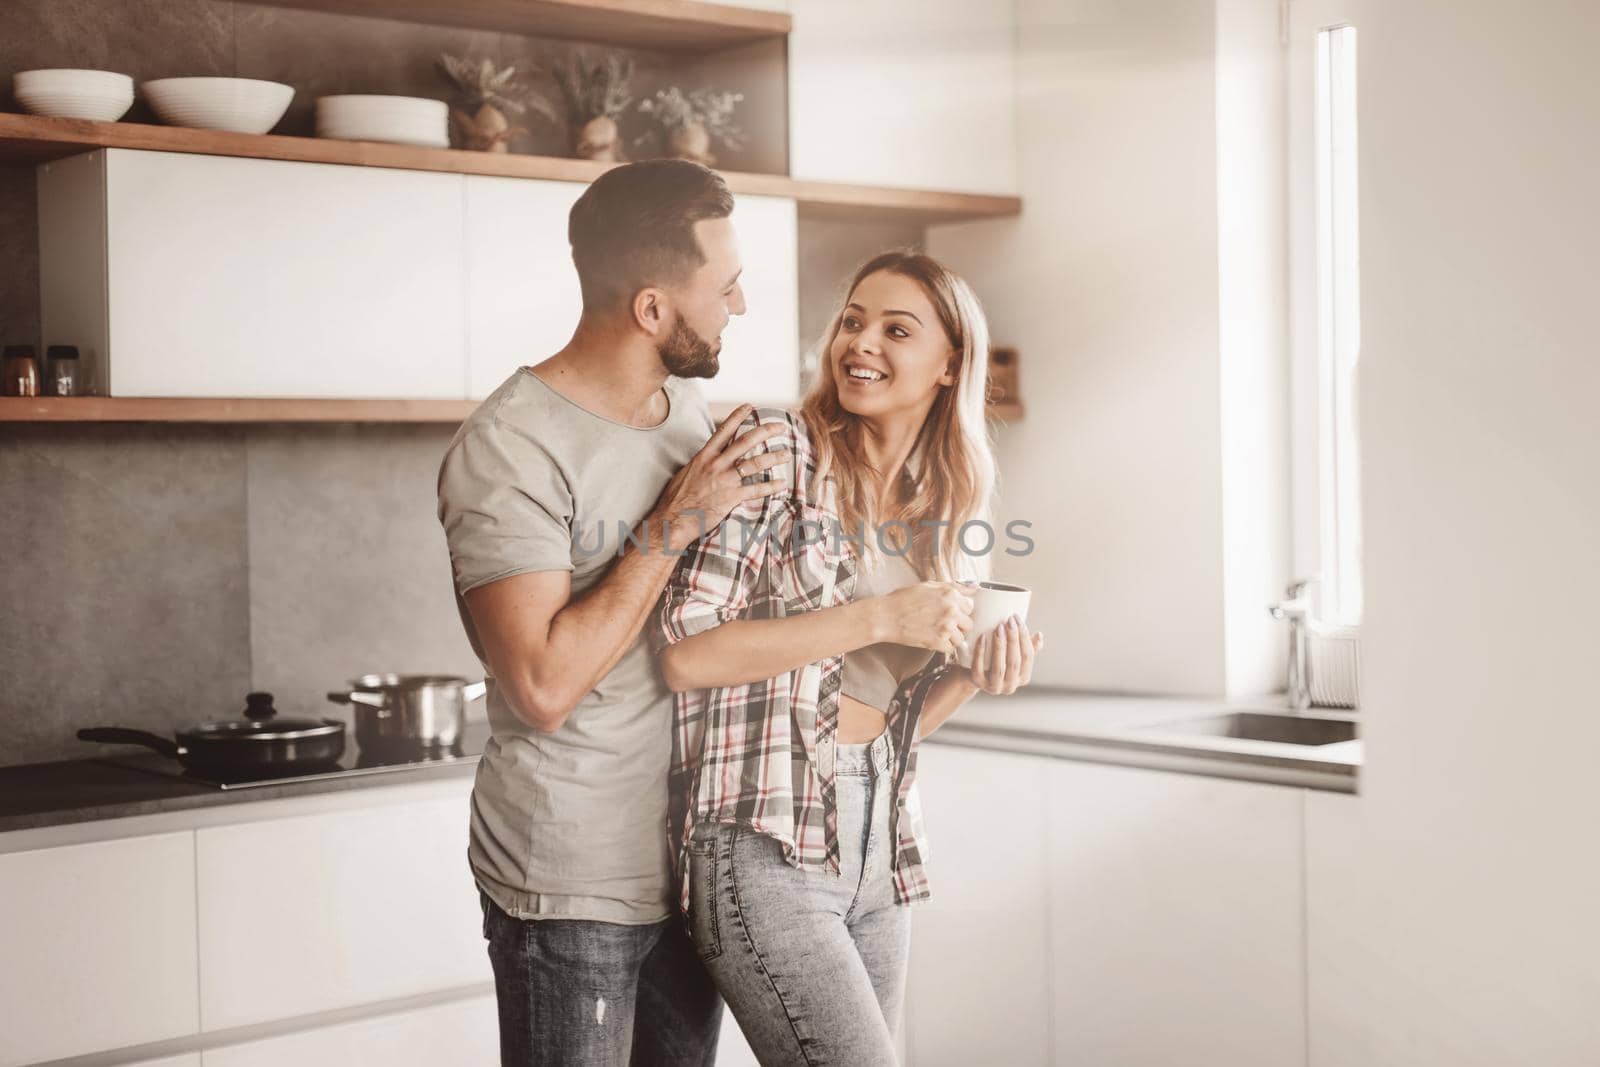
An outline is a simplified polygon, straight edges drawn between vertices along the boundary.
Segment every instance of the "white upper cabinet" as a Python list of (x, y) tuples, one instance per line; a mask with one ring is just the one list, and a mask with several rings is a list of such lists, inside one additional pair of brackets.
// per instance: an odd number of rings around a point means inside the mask
[(789, 46), (791, 174), (794, 178), (998, 194), (1016, 192), (1014, 5), (980, 0), (807, 0), (795, 5)]
[[(91, 375), (119, 397), (218, 397), (483, 399), (518, 368), (545, 360), (569, 340), (583, 308), (566, 232), (570, 208), (586, 187), (575, 183), (127, 150), (103, 150), (41, 165), (38, 181), (43, 332), (51, 343), (77, 343)], [(741, 195), (734, 202), (748, 314), (732, 321), (724, 334), (722, 371), (703, 387), (708, 401), (790, 403), (797, 397), (799, 367), (796, 203), (791, 198)]]
[(53, 343), (78, 343), (97, 364), (109, 360), (109, 390), (113, 396), (460, 398), (465, 391), (462, 176), (363, 167), (110, 149), (47, 163), (38, 170), (43, 330)]
[(581, 294), (567, 239), (568, 212), (587, 186), (577, 183), (471, 176), (466, 177), (466, 273), (468, 398), (483, 399), (521, 366), (536, 364), (552, 355), (570, 340), (582, 310)]
[[(582, 184), (471, 176), (467, 178), (467, 309), (469, 394), (474, 400), (487, 396), (521, 365), (533, 365), (552, 355), (570, 339), (583, 305), (567, 237), (568, 213), (585, 188)], [(734, 223), (743, 266), (741, 282), (749, 311), (725, 329), (719, 374), (700, 383), (708, 401), (792, 403), (798, 391), (798, 298), (796, 209), (792, 199), (743, 195), (735, 197)]]
[(719, 371), (714, 378), (700, 382), (708, 402), (791, 404), (798, 395), (799, 369), (797, 246), (796, 206), (793, 200), (761, 196), (737, 195), (732, 217), (743, 267), (740, 281), (747, 307), (746, 314), (732, 318), (724, 332)]

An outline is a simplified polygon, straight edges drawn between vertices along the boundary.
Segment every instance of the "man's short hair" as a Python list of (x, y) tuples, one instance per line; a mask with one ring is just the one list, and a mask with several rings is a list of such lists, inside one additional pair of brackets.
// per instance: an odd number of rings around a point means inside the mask
[(733, 209), (733, 197), (719, 174), (697, 163), (677, 158), (643, 161), (613, 168), (594, 181), (574, 204), (569, 217), (569, 240), (579, 279), (585, 310), (609, 308), (631, 297), (644, 287), (678, 284), (706, 261), (692, 229), (696, 221), (729, 217)]

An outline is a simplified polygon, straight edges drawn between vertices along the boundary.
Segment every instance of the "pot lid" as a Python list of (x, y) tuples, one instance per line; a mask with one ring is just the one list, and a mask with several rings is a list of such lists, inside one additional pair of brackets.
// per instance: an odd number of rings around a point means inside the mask
[(301, 718), (279, 718), (273, 704), (273, 694), (265, 692), (252, 692), (246, 696), (245, 718), (207, 722), (175, 732), (185, 742), (215, 740), (259, 740), (264, 742), (312, 738), (344, 733), (345, 724), (337, 720)]
[(465, 686), (468, 680), (462, 676), (435, 674), (423, 674), (375, 673), (363, 675), (351, 681), (351, 688), (359, 690), (372, 691), (391, 689), (412, 689), (433, 686)]

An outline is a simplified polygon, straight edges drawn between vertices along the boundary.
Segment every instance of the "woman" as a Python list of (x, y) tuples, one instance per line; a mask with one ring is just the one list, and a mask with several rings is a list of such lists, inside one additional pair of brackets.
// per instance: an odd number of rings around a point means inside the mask
[[(892, 1064), (909, 947), (909, 904), (928, 897), (914, 780), (917, 744), (979, 690), (1004, 695), (1027, 683), (1041, 639), (1014, 620), (976, 641), (970, 670), (949, 662), (972, 627), (972, 588), (957, 579), (987, 575), (987, 558), (965, 554), (956, 535), (968, 521), (987, 519), (995, 469), (983, 419), (988, 336), (980, 305), (962, 280), (927, 255), (886, 252), (861, 267), (830, 330), (818, 373), (799, 413), (765, 407), (751, 419), (785, 426), (762, 450), (791, 449), (791, 491), (743, 505), (688, 552), (663, 595), (656, 639), (665, 678), (675, 693), (672, 824), (690, 929), (702, 957), (763, 1064)], [(758, 477), (753, 454), (740, 471)]]

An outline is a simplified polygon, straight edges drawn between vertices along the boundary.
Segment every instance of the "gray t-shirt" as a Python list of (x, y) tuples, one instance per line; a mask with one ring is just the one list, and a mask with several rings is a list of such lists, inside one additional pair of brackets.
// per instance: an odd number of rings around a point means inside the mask
[[(642, 635), (556, 732), (543, 734), (517, 719), (491, 677), (486, 704), (492, 735), (479, 765), (473, 789), (469, 859), (477, 883), (498, 906), (515, 918), (577, 918), (624, 923), (658, 922), (669, 914), (671, 871), (665, 826), (673, 701)], [(493, 392), (459, 427), (440, 466), (437, 511), (447, 537), (460, 617), (480, 661), (486, 657), (462, 596), (478, 586), (527, 571), (570, 570), (574, 597), (599, 580), (615, 559), (622, 534), (647, 513), (672, 475), (703, 445), (715, 428), (704, 399), (692, 382), (668, 378), (669, 415), (658, 427), (637, 428), (593, 414), (560, 394), (524, 367)]]

